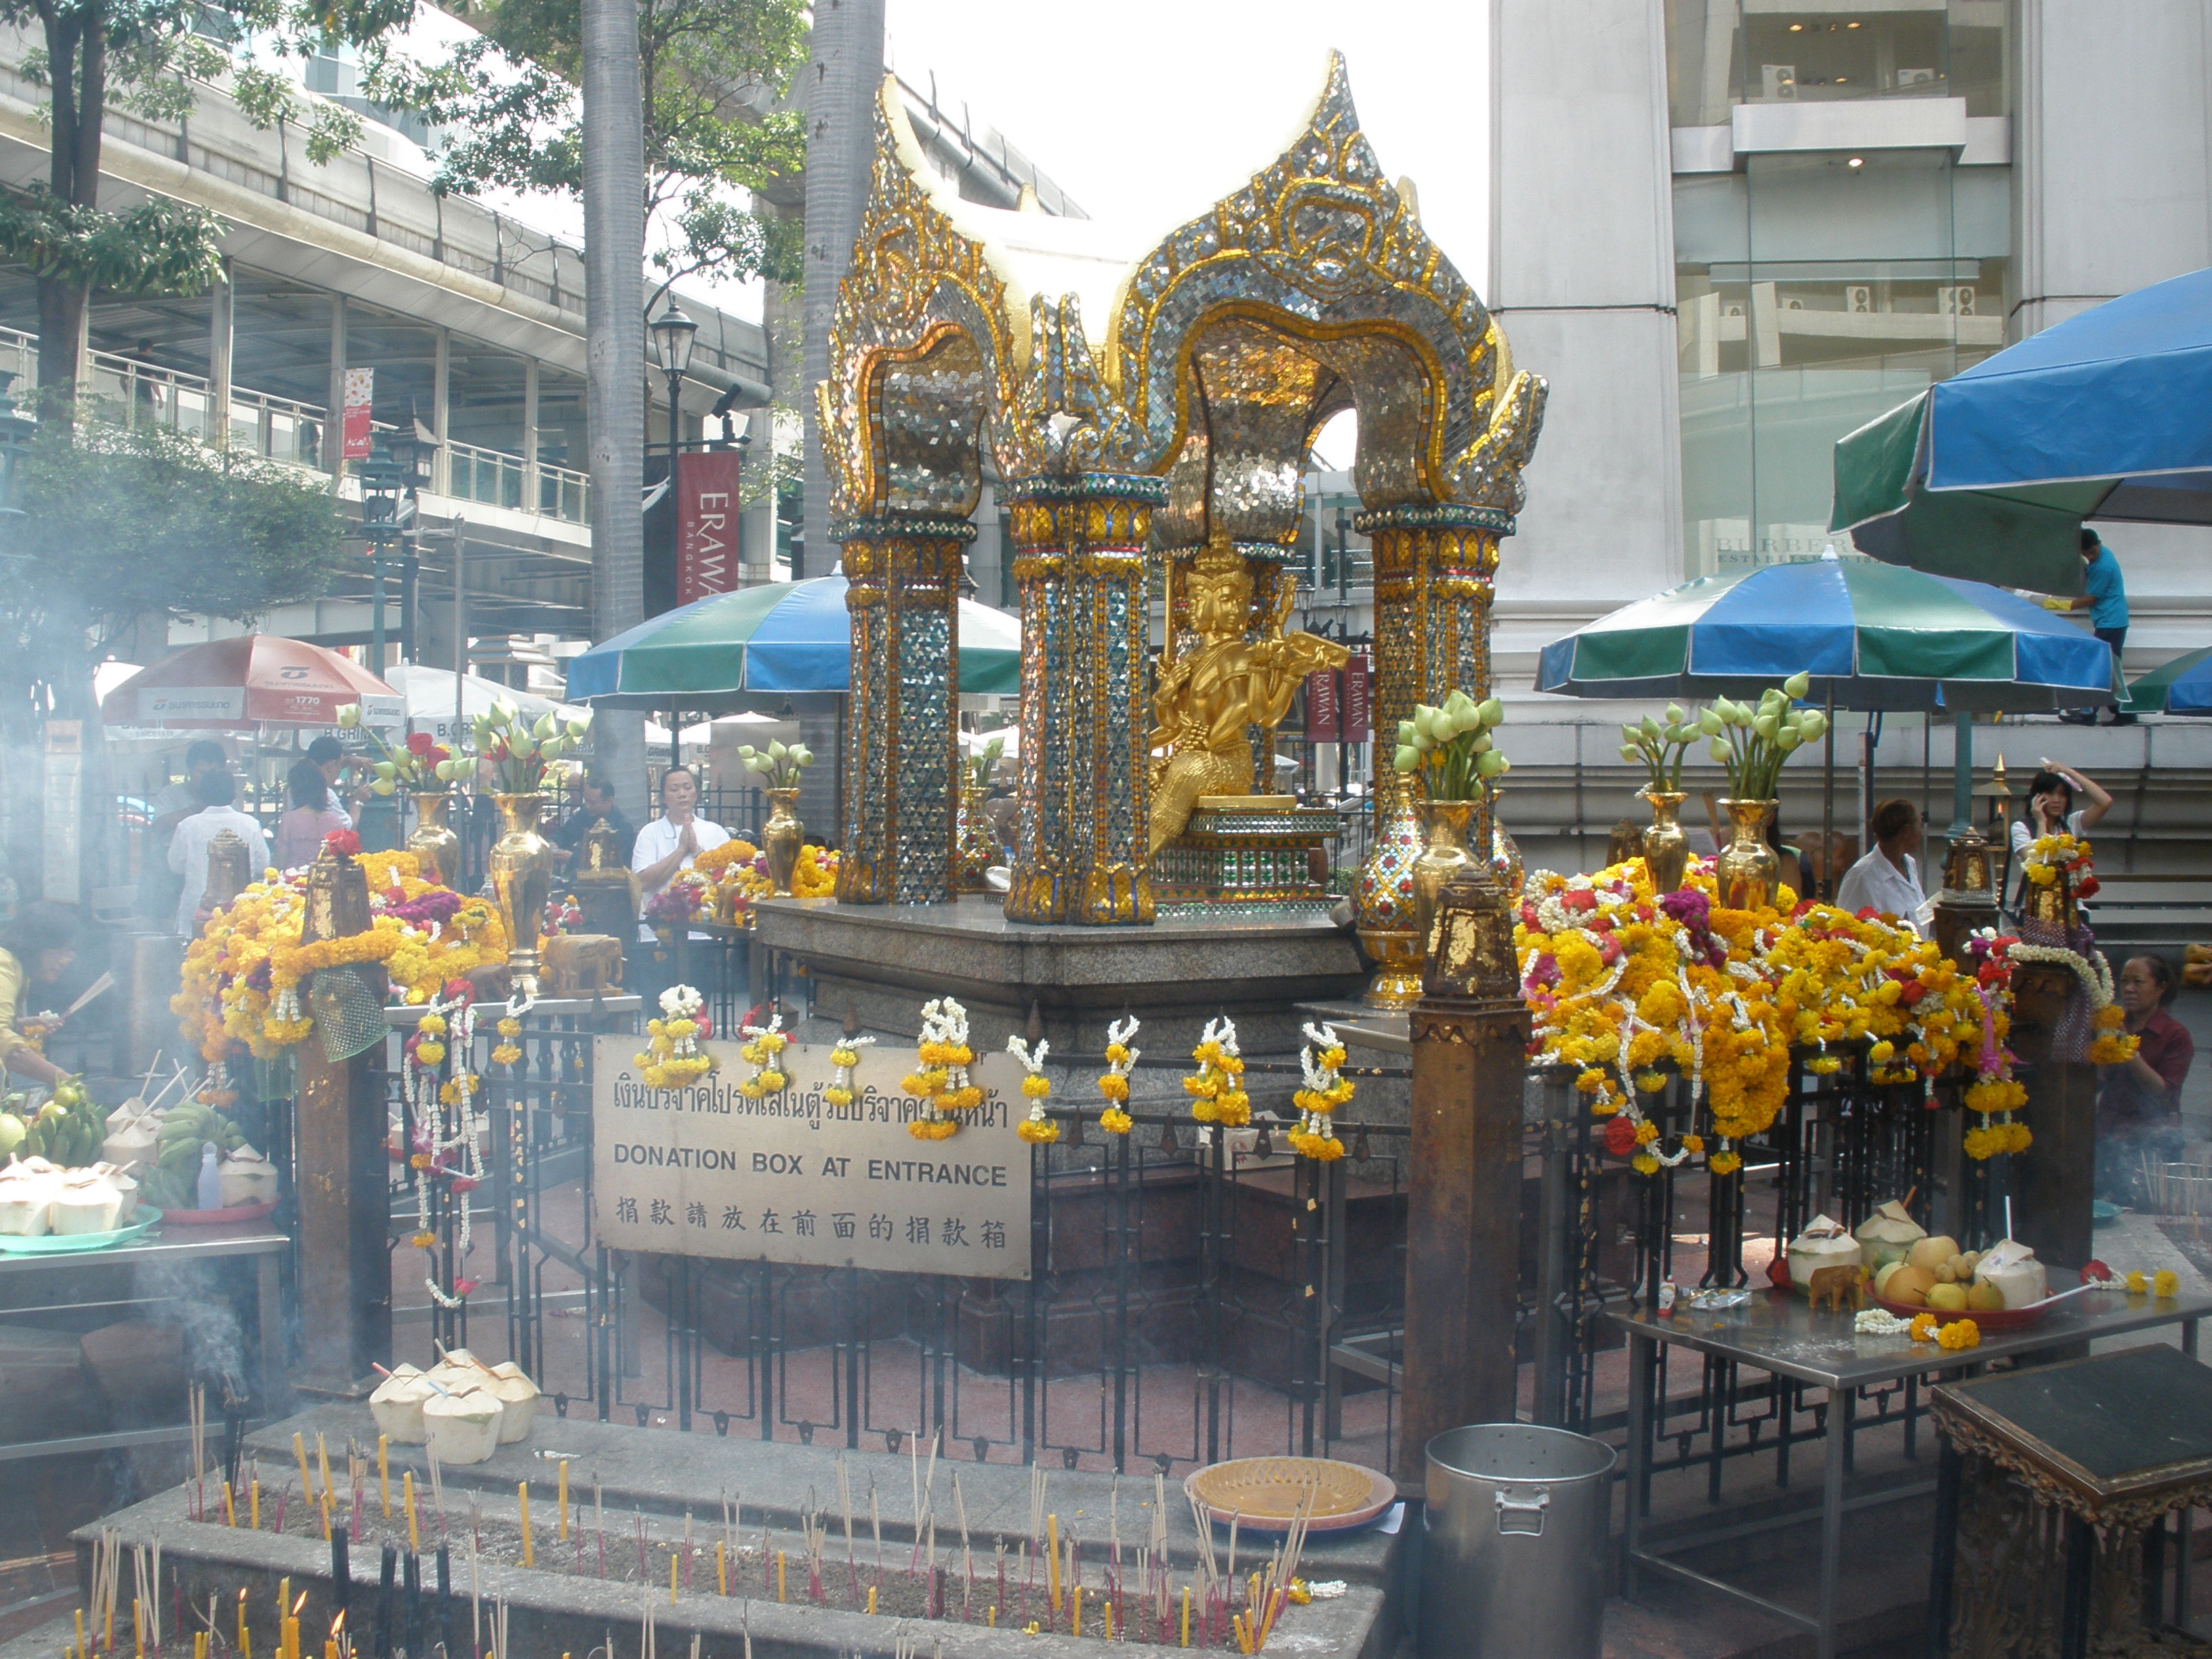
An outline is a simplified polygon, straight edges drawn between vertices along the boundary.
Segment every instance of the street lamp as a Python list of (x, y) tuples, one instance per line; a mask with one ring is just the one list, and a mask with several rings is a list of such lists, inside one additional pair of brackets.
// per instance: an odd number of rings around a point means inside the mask
[(410, 430), (386, 434), (360, 468), (363, 532), (369, 543), (373, 577), (372, 620), (373, 672), (380, 677), (385, 671), (385, 557), (387, 549), (402, 544), (415, 517), (417, 491), (428, 480), (428, 448)]
[(668, 468), (667, 479), (671, 510), (672, 539), (677, 551), (671, 566), (680, 563), (681, 510), (678, 490), (678, 471), (680, 441), (680, 386), (690, 366), (698, 325), (679, 308), (672, 296), (664, 312), (649, 325), (654, 349), (667, 381)]

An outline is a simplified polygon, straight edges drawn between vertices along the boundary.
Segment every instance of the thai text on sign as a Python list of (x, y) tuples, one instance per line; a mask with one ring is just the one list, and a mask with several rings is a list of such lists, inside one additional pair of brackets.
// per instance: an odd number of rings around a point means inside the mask
[(593, 1103), (593, 1211), (599, 1241), (611, 1248), (649, 1253), (1014, 1279), (1030, 1277), (1031, 1152), (1014, 1127), (1026, 1110), (1018, 1063), (1005, 1053), (983, 1056), (969, 1071), (986, 1097), (949, 1139), (918, 1140), (908, 1130), (922, 1107), (898, 1085), (917, 1062), (914, 1049), (882, 1044), (862, 1048), (849, 1105), (831, 1105), (825, 1094), (836, 1076), (828, 1045), (791, 1045), (782, 1057), (787, 1088), (755, 1101), (738, 1090), (753, 1071), (733, 1042), (703, 1043), (720, 1067), (695, 1087), (659, 1091), (644, 1083), (635, 1060), (641, 1038), (604, 1036), (596, 1041)]

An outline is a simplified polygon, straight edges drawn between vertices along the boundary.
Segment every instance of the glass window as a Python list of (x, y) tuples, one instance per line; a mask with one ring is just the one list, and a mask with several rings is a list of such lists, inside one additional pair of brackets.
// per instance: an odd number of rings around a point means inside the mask
[(1727, 123), (1732, 104), (1897, 97), (1960, 97), (1967, 100), (1969, 116), (2001, 115), (2009, 111), (2007, 0), (1864, 0), (1860, 5), (1808, 0), (1666, 0), (1671, 120), (1676, 127)]

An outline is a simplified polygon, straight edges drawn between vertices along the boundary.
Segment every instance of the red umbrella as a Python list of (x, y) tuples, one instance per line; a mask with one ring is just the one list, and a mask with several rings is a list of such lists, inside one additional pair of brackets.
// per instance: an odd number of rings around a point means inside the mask
[(396, 725), (404, 721), (404, 701), (384, 680), (334, 651), (290, 638), (255, 634), (195, 646), (132, 677), (110, 693), (100, 708), (103, 723), (115, 726), (229, 730), (266, 723), (316, 726), (336, 726), (340, 707), (358, 702), (370, 725)]

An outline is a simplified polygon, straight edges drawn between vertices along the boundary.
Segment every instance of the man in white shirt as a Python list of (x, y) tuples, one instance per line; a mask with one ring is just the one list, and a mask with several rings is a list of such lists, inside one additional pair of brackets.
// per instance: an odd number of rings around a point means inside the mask
[[(696, 775), (687, 766), (671, 767), (661, 779), (663, 816), (649, 822), (637, 834), (630, 865), (640, 884), (641, 906), (665, 890), (681, 872), (690, 870), (696, 854), (725, 844), (731, 837), (722, 827), (695, 815), (699, 793)], [(653, 932), (641, 919), (640, 939), (650, 941)]]
[(198, 780), (208, 774), (228, 770), (228, 759), (221, 743), (202, 738), (191, 744), (185, 752), (186, 777), (167, 783), (150, 800), (151, 838), (141, 873), (139, 909), (150, 918), (175, 913), (179, 886), (167, 863), (177, 829), (184, 820), (204, 809), (194, 788)]
[(1917, 806), (1905, 799), (1891, 799), (1878, 805), (1870, 823), (1878, 845), (1850, 867), (1836, 890), (1835, 906), (1855, 915), (1866, 908), (1889, 916), (1924, 936), (1932, 919), (1933, 902), (1923, 892), (1914, 853), (1921, 847), (1921, 822)]
[(218, 834), (229, 830), (247, 846), (249, 875), (258, 879), (270, 860), (266, 835), (255, 817), (234, 807), (235, 783), (227, 773), (217, 772), (204, 775), (194, 787), (204, 809), (180, 822), (170, 847), (169, 867), (183, 878), (176, 915), (177, 932), (188, 939), (197, 934), (201, 902), (206, 888), (209, 846)]

